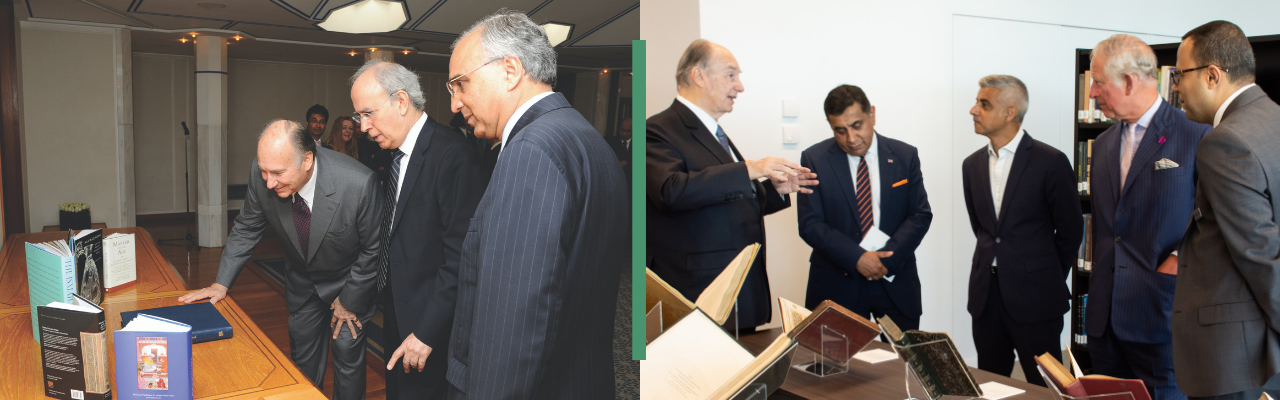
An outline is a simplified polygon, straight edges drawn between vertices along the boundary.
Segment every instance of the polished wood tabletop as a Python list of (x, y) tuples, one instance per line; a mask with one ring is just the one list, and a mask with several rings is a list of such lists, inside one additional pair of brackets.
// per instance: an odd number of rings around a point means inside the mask
[[(231, 298), (227, 297), (215, 306), (233, 327), (233, 338), (196, 344), (192, 346), (194, 391), (196, 399), (321, 399), (325, 398)], [(43, 397), (41, 360), (38, 345), (31, 336), (31, 309), (28, 301), (24, 242), (43, 242), (66, 238), (66, 231), (10, 235), (0, 256), (0, 345), (0, 399), (30, 399)], [(189, 291), (171, 265), (160, 255), (150, 234), (140, 228), (118, 228), (104, 230), (104, 236), (119, 232), (135, 234), (138, 283), (122, 291), (109, 293), (102, 306), (106, 311), (107, 330), (112, 332), (121, 328), (120, 312), (177, 305), (176, 299)], [(112, 360), (108, 365), (114, 370), (114, 354), (110, 354)]]
[[(822, 378), (791, 368), (781, 388), (786, 392), (769, 398), (801, 398), (813, 400), (838, 399), (907, 399), (907, 383), (909, 380), (911, 394), (918, 399), (927, 399), (928, 395), (915, 379), (903, 380), (907, 375), (904, 362), (897, 358), (873, 364), (852, 358), (848, 364), (848, 372)], [(970, 367), (970, 371), (978, 385), (993, 381), (1024, 390), (1022, 394), (1004, 398), (1011, 400), (1056, 398), (1049, 389)], [(741, 335), (740, 343), (754, 353), (764, 350), (781, 332), (780, 328)], [(800, 364), (813, 361), (815, 353), (798, 345), (792, 359), (792, 364)], [(873, 340), (864, 350), (881, 349), (893, 351), (888, 344)]]

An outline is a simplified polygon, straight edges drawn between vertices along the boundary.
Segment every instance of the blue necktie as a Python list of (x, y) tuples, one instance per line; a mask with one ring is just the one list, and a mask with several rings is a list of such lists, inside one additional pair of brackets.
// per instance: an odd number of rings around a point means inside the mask
[(731, 159), (734, 157), (730, 146), (729, 141), (722, 128), (718, 126), (716, 133), (716, 137), (721, 146), (730, 157)]

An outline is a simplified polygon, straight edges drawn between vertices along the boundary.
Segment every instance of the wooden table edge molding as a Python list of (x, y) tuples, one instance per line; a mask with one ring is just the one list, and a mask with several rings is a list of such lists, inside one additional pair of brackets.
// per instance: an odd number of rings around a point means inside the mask
[[(255, 387), (199, 397), (199, 399), (270, 399), (275, 400), (320, 399), (326, 398), (248, 316), (235, 300), (228, 296), (214, 307), (236, 328), (232, 340), (241, 340), (240, 344), (231, 345), (236, 349), (256, 349), (262, 357), (257, 357), (252, 350), (240, 355), (217, 352), (215, 357), (233, 360), (248, 357), (271, 364), (263, 372), (261, 381), (253, 383)], [(146, 230), (141, 228), (118, 228), (106, 230), (105, 234), (116, 232), (134, 233), (137, 258), (152, 264), (148, 270), (163, 276), (146, 277), (148, 284), (143, 286), (143, 277), (139, 276), (138, 288), (115, 293), (108, 293), (102, 307), (108, 310), (106, 317), (108, 332), (120, 328), (120, 312), (136, 309), (140, 304), (147, 303), (146, 308), (178, 305), (177, 301), (168, 301), (189, 292), (173, 265), (160, 255), (154, 240)], [(0, 304), (0, 321), (10, 322), (0, 325), (0, 347), (15, 352), (4, 354), (20, 360), (0, 363), (0, 399), (42, 397), (43, 392), (38, 383), (28, 388), (29, 382), (41, 382), (40, 351), (31, 335), (30, 316), (30, 304)], [(25, 246), (21, 243), (31, 240), (48, 241), (51, 233), (11, 234), (5, 241), (5, 248), (0, 253), (0, 286), (10, 290), (22, 289), (25, 294), (25, 287), (12, 287), (17, 280), (26, 285)], [(197, 367), (196, 380), (219, 379), (229, 375), (215, 369), (205, 368), (205, 375)], [(201, 346), (211, 352), (222, 346), (207, 347), (213, 342), (194, 345), (193, 352), (200, 352)], [(215, 378), (209, 378), (207, 371), (218, 371)], [(145, 292), (149, 289), (162, 289), (163, 291)], [(265, 385), (278, 385), (268, 388), (259, 388)], [(112, 382), (113, 390), (116, 382), (113, 374)], [(209, 352), (201, 357), (208, 358)], [(118, 398), (118, 392), (112, 395)]]

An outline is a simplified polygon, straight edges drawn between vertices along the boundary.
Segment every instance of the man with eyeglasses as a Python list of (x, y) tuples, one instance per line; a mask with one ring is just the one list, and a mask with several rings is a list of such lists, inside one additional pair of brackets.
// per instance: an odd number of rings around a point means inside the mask
[[(646, 120), (646, 176), (649, 268), (688, 299), (696, 299), (747, 245), (765, 242), (764, 217), (791, 206), (790, 193), (812, 191), (805, 186), (817, 185), (816, 175), (795, 162), (773, 157), (750, 160), (744, 158), (717, 121), (731, 111), (738, 95), (745, 90), (736, 58), (724, 47), (700, 38), (687, 47), (678, 64), (676, 82), (678, 95), (669, 108)], [(766, 247), (762, 246), (737, 296), (738, 312), (725, 323), (726, 327), (752, 331), (772, 318), (772, 304), (765, 264)]]
[(1160, 98), (1156, 86), (1156, 57), (1151, 48), (1135, 36), (1118, 34), (1098, 43), (1090, 54), (1094, 81), (1088, 92), (1108, 118), (1120, 121), (1107, 129), (1094, 141), (1091, 184), (1093, 238), (1116, 238), (1094, 241), (1092, 274), (1088, 275), (1090, 295), (1085, 317), (1085, 330), (1094, 373), (1125, 379), (1141, 379), (1155, 400), (1185, 399), (1174, 378), (1171, 331), (1172, 302), (1178, 259), (1176, 250), (1193, 207), (1196, 146), (1211, 127), (1188, 120), (1184, 112)]
[(471, 218), (488, 181), (490, 171), (478, 162), (472, 139), (436, 121), (423, 112), (425, 99), (416, 74), (396, 63), (370, 60), (353, 75), (351, 94), (356, 120), (382, 148), (390, 150), (389, 173), (384, 182), (387, 201), (387, 218), (384, 224), (385, 253), (378, 288), (389, 289), (384, 297), (384, 341), (388, 354), (387, 375), (388, 399), (444, 398), (447, 394), (446, 371), (462, 245)]
[(629, 270), (631, 229), (626, 182), (616, 158), (600, 133), (570, 105), (563, 95), (552, 91), (556, 77), (556, 54), (542, 29), (523, 13), (503, 9), (482, 19), (463, 32), (454, 44), (449, 62), (451, 109), (462, 112), (479, 137), (497, 141), (500, 151), (490, 183), (475, 213), (463, 245), (462, 266), (458, 274), (457, 305), (448, 357), (450, 399), (602, 399), (615, 397), (612, 344), (614, 315), (622, 272)]
[(1249, 40), (1238, 26), (1226, 21), (1212, 21), (1187, 32), (1178, 48), (1174, 89), (1180, 94), (1188, 119), (1215, 126), (1199, 143), (1195, 162), (1197, 179), (1193, 211), (1179, 250), (1177, 282), (1172, 305), (1172, 333), (1174, 369), (1179, 388), (1192, 399), (1259, 399), (1264, 391), (1274, 398), (1280, 394), (1280, 317), (1280, 229), (1276, 224), (1280, 211), (1280, 133), (1280, 108), (1255, 83), (1255, 60)]

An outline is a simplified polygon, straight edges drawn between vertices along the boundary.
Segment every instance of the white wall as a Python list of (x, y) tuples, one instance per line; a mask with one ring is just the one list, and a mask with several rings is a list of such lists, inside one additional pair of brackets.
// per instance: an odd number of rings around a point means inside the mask
[[(1028, 84), (1031, 100), (1025, 127), (1033, 136), (1061, 150), (1071, 151), (1075, 48), (1088, 48), (1115, 32), (1160, 34), (1138, 36), (1152, 43), (1170, 43), (1195, 26), (1218, 18), (1236, 21), (1250, 36), (1280, 33), (1280, 26), (1267, 17), (1280, 10), (1278, 3), (1256, 1), (1245, 7), (1215, 7), (1210, 12), (1189, 1), (1152, 7), (1149, 2), (1090, 1), (1027, 5), (1022, 1), (944, 0), (908, 2), (828, 1), (785, 3), (758, 1), (699, 0), (697, 12), (690, 12), (674, 2), (667, 7), (645, 7), (641, 34), (648, 42), (648, 115), (664, 110), (675, 95), (674, 68), (682, 49), (699, 36), (720, 43), (733, 51), (742, 67), (746, 91), (738, 97), (734, 112), (719, 120), (747, 158), (775, 156), (798, 161), (801, 150), (831, 135), (820, 107), (828, 90), (845, 83), (862, 86), (877, 109), (878, 132), (917, 146), (921, 155), (924, 180), (934, 214), (931, 228), (916, 253), (923, 287), (922, 330), (949, 332), (971, 365), (977, 363), (966, 305), (968, 272), (974, 241), (963, 204), (959, 164), (985, 142), (974, 134), (967, 114), (981, 76), (998, 73), (1016, 75)], [(803, 301), (811, 249), (797, 235), (796, 211), (793, 207), (766, 218), (772, 294)], [(802, 104), (799, 118), (782, 120), (780, 99), (793, 98)], [(802, 131), (799, 145), (781, 144), (782, 124), (795, 125)]]
[[(188, 199), (181, 188), (188, 187), (191, 211), (195, 211), (197, 203), (196, 199), (195, 120), (195, 72), (194, 57), (156, 54), (135, 53), (133, 57), (134, 85), (136, 161), (137, 201), (139, 215), (187, 212), (184, 201)], [(192, 134), (190, 138), (184, 137), (181, 122), (186, 123)], [(188, 170), (192, 181), (189, 185), (183, 178)], [(185, 146), (188, 150), (185, 158), (182, 150)], [(190, 167), (183, 169), (184, 160)]]
[(105, 222), (110, 227), (133, 226), (135, 221), (133, 131), (129, 34), (126, 30), (29, 22), (24, 20), (21, 24), (20, 66), (22, 73), (24, 130), (23, 134), (26, 190), (29, 220), (28, 231), (39, 232), (44, 225), (58, 225), (58, 203), (83, 202), (91, 205), (91, 217), (94, 222)]

